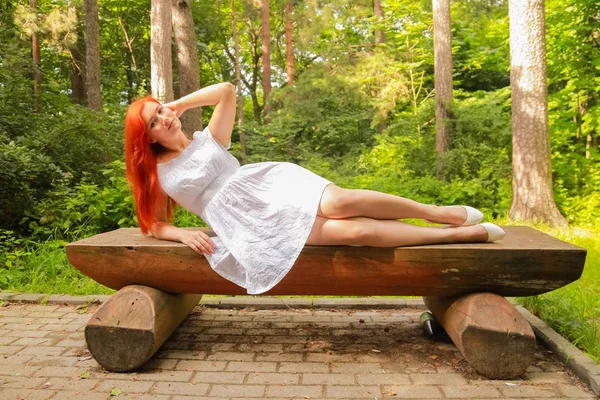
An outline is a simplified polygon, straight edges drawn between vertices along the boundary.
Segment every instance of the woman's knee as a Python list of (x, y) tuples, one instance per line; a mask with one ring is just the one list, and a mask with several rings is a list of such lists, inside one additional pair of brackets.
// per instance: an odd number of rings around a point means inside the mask
[(323, 215), (330, 218), (346, 218), (354, 215), (354, 206), (357, 200), (357, 190), (345, 189), (332, 185), (331, 189), (326, 191), (323, 196), (321, 201), (320, 210)]
[(373, 224), (370, 223), (368, 218), (353, 218), (351, 222), (343, 228), (344, 241), (348, 244), (356, 244), (365, 245), (373, 242), (376, 234)]

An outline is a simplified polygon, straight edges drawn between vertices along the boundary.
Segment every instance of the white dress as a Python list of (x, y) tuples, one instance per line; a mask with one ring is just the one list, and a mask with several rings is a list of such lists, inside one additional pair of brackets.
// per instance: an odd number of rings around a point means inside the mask
[(259, 294), (270, 290), (289, 272), (305, 244), (314, 223), (322, 192), (331, 182), (295, 164), (282, 162), (264, 162), (241, 166), (219, 141), (214, 138), (208, 128), (195, 132), (192, 143), (176, 158), (158, 165), (159, 180), (163, 190), (181, 206), (199, 216), (214, 230), (218, 237), (212, 239), (216, 246), (215, 253), (205, 255), (212, 269), (223, 277), (246, 289), (248, 294)]

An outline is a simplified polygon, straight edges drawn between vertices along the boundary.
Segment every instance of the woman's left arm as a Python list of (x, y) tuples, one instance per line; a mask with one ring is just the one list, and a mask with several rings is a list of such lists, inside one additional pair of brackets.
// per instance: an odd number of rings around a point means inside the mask
[(215, 109), (208, 126), (210, 132), (217, 140), (225, 146), (229, 144), (235, 119), (236, 107), (236, 97), (235, 88), (230, 82), (226, 82), (208, 86), (185, 96), (176, 101), (165, 104), (164, 106), (170, 109), (179, 117), (182, 113), (188, 109), (206, 105), (216, 105)]

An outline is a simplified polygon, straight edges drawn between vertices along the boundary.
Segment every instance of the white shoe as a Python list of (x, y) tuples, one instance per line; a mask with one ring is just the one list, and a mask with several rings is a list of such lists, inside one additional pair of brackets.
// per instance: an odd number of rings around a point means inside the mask
[[(468, 226), (475, 225), (479, 223), (483, 220), (484, 216), (482, 212), (475, 208), (468, 206), (462, 206), (467, 212), (467, 216), (466, 220), (463, 224), (459, 225), (449, 224), (441, 226), (445, 228), (460, 226)], [(431, 223), (435, 223), (428, 220), (424, 221)]]
[(483, 223), (479, 225), (485, 228), (488, 234), (488, 238), (486, 242), (488, 243), (500, 240), (500, 239), (504, 238), (505, 234), (506, 234), (504, 230), (500, 227), (492, 223)]

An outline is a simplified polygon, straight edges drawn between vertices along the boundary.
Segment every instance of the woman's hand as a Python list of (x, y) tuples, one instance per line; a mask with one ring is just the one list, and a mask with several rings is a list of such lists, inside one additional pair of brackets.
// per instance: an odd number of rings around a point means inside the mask
[(186, 110), (178, 101), (174, 101), (167, 103), (163, 104), (163, 106), (171, 110), (175, 115), (175, 116), (179, 118)]
[(202, 255), (207, 254), (213, 254), (216, 246), (210, 237), (201, 231), (192, 231), (184, 230), (181, 234), (180, 241), (188, 246), (198, 253)]

